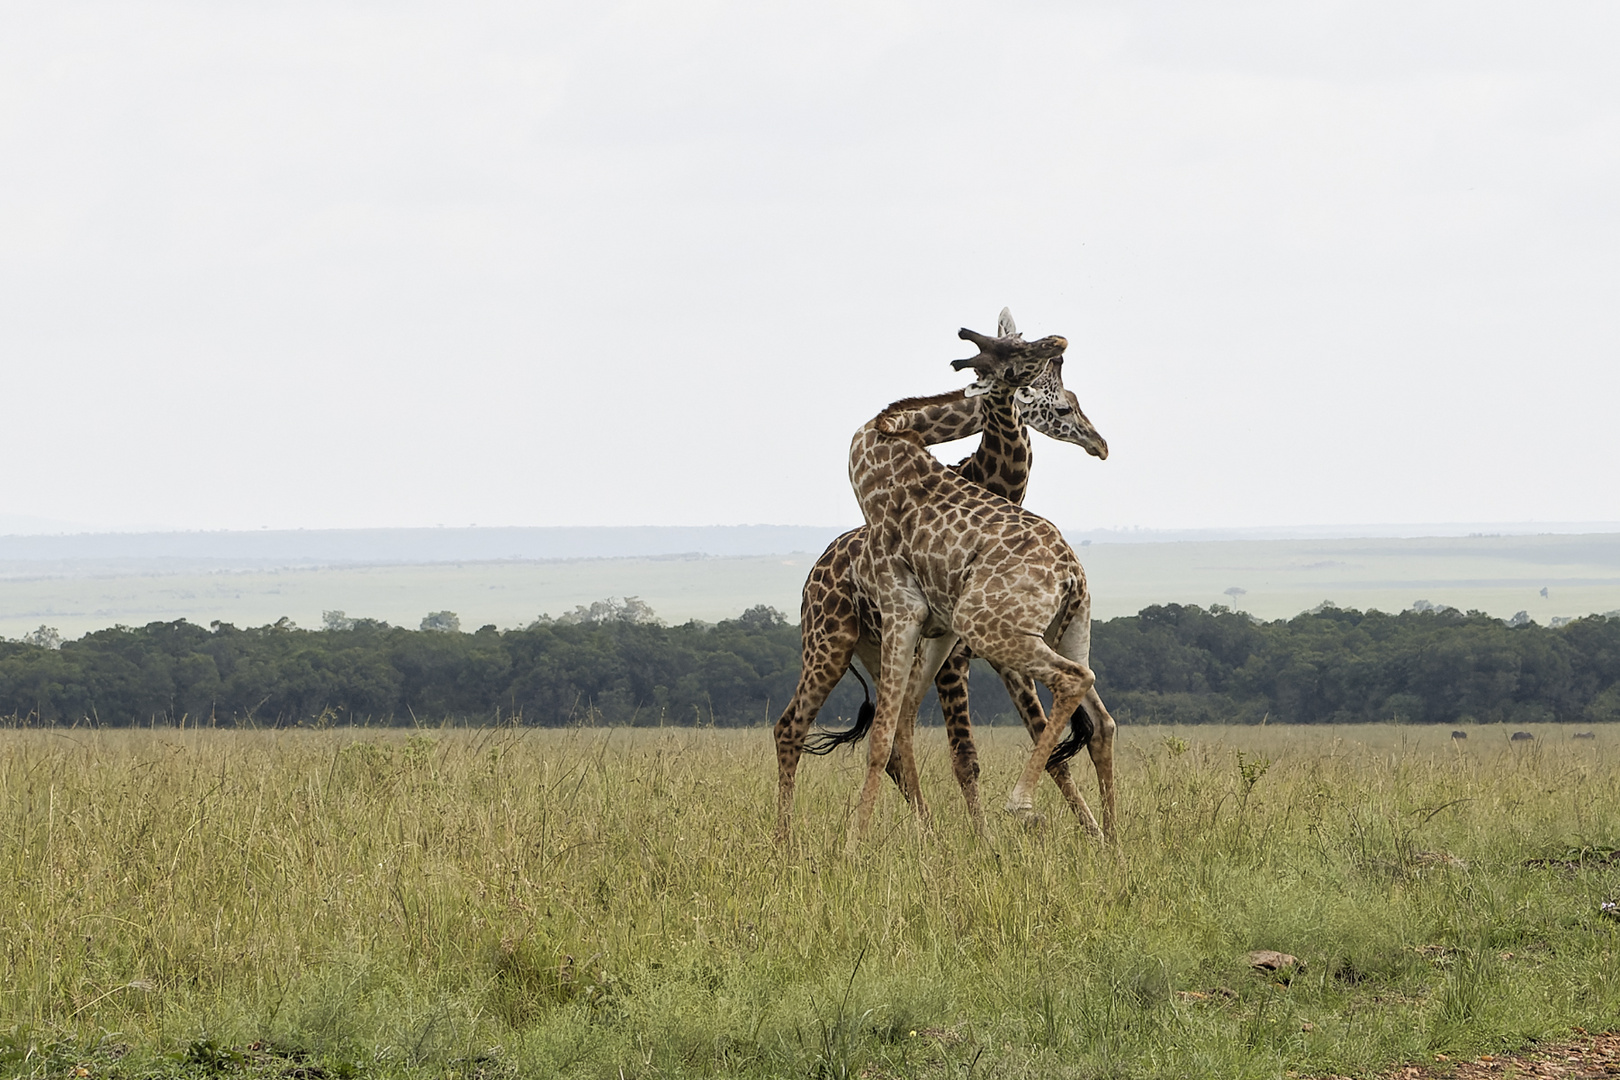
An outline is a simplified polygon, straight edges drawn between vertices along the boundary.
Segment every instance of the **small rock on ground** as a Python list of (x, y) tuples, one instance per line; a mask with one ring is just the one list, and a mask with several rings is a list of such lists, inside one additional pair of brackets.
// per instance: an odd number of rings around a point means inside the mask
[(1247, 959), (1251, 967), (1259, 970), (1272, 971), (1278, 971), (1288, 968), (1294, 968), (1300, 971), (1304, 971), (1304, 965), (1293, 955), (1271, 950), (1256, 950), (1247, 954)]

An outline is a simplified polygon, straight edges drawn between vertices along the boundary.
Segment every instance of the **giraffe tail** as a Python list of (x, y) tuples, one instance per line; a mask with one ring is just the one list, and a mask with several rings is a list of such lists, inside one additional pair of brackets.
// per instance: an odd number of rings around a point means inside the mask
[(833, 731), (821, 730), (805, 739), (804, 751), (816, 756), (825, 755), (840, 747), (861, 741), (868, 735), (875, 716), (875, 707), (872, 701), (868, 685), (857, 669), (852, 666), (847, 670), (853, 673), (862, 686), (865, 699), (858, 712), (855, 724), (843, 731)]
[(1088, 745), (1095, 732), (1095, 726), (1082, 704), (1078, 707), (1070, 718), (1067, 733), (1054, 749), (1047, 762), (1048, 768), (1067, 761), (1075, 756)]

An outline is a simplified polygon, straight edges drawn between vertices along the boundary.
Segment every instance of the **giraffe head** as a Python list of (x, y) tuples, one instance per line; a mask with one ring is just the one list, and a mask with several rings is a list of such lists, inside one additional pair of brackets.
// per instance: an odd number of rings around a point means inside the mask
[[(1014, 388), (1013, 395), (1021, 422), (1052, 439), (1067, 442), (1080, 446), (1093, 456), (1106, 460), (1108, 453), (1107, 443), (1081, 410), (1076, 395), (1065, 387), (1062, 380), (1063, 356), (1051, 360), (1045, 371), (1030, 386)], [(988, 393), (993, 389), (993, 379), (982, 378), (965, 388), (965, 396), (972, 398)]]
[(1054, 359), (1061, 358), (1068, 342), (1060, 336), (1052, 335), (1033, 342), (1024, 341), (1015, 330), (1001, 337), (989, 337), (964, 328), (959, 331), (959, 337), (979, 346), (979, 353), (975, 357), (954, 361), (952, 367), (959, 371), (971, 367), (983, 379), (992, 379), (1006, 386), (1028, 387), (1039, 378)]
[(1031, 385), (1017, 389), (1014, 394), (1022, 422), (1049, 438), (1078, 445), (1097, 458), (1107, 460), (1108, 444), (1081, 410), (1076, 394), (1065, 387), (1062, 380), (1063, 357), (1059, 356), (1050, 362), (1045, 372)]
[[(1022, 422), (1052, 439), (1079, 445), (1092, 455), (1106, 461), (1108, 445), (1081, 410), (1075, 394), (1064, 386), (1062, 379), (1063, 352), (1068, 344), (1062, 337), (1053, 336), (1025, 344), (1007, 308), (1002, 309), (998, 322), (998, 338), (991, 339), (964, 329), (959, 336), (980, 345), (980, 356), (952, 362), (956, 371), (972, 366), (981, 377), (965, 391), (970, 397), (988, 393), (997, 381), (1014, 387), (1014, 396)], [(1033, 367), (1037, 372), (1029, 382), (1018, 382)]]

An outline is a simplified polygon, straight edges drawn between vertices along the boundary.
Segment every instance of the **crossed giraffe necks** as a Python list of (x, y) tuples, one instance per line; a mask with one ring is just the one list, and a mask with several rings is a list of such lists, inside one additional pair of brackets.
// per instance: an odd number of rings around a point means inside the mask
[[(1112, 825), (1112, 721), (1094, 690), (1094, 677), (1088, 666), (1090, 614), (1083, 571), (1069, 546), (1051, 524), (942, 466), (926, 451), (923, 438), (897, 414), (906, 403), (899, 403), (864, 426), (851, 443), (850, 477), (868, 523), (867, 534), (854, 559), (854, 579), (878, 614), (884, 632), (879, 645), (879, 691), (872, 728), (868, 775), (861, 792), (852, 842), (861, 834), (872, 810), (879, 770), (895, 771), (890, 751), (899, 757), (899, 780), (921, 812), (911, 737), (922, 690), (960, 638), (1004, 673), (1045, 682), (1054, 692), (1054, 715), (1064, 721), (1083, 716), (1082, 705), (1096, 718), (1097, 735), (1088, 746), (1099, 774), (1106, 821)], [(1031, 813), (1034, 782), (1048, 763), (1065, 722), (1039, 729), (1036, 745), (1007, 805), (1011, 811)], [(1013, 383), (996, 380), (983, 413), (1015, 415)], [(1036, 371), (1046, 360), (1021, 343), (1019, 362)], [(1081, 800), (1082, 820), (1097, 828)]]
[[(809, 727), (857, 654), (869, 672), (878, 672), (882, 636), (881, 619), (852, 572), (868, 531), (864, 526), (836, 538), (812, 568), (803, 591), (801, 610), (802, 669), (795, 693), (774, 728), (779, 770), (778, 836), (785, 837), (789, 831), (796, 772)], [(896, 403), (914, 413), (909, 425), (929, 446), (983, 432), (977, 451), (951, 468), (965, 479), (1016, 503), (1023, 501), (1033, 454), (1027, 429), (1013, 410), (982, 410), (983, 397), (969, 398), (960, 392)], [(967, 693), (967, 675), (972, 653), (965, 645), (952, 651), (935, 677), (955, 775), (976, 827), (982, 829), (983, 816), (978, 787), (979, 761), (972, 735)], [(1029, 680), (1004, 677), (1009, 693), (1032, 737), (1038, 738), (1046, 722)], [(1084, 807), (1065, 760), (1054, 760), (1049, 770), (1078, 814)], [(871, 720), (869, 707), (856, 727), (840, 735), (824, 737), (815, 754), (863, 737)], [(892, 754), (885, 770), (910, 798), (920, 800), (920, 793), (906, 787), (900, 756)]]

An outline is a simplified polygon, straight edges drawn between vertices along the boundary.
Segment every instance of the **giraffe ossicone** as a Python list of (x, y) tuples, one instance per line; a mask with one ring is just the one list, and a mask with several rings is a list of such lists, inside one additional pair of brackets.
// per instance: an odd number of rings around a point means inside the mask
[(999, 314), (998, 319), (997, 336), (1003, 338), (1021, 337), (1009, 308), (1005, 306)]

